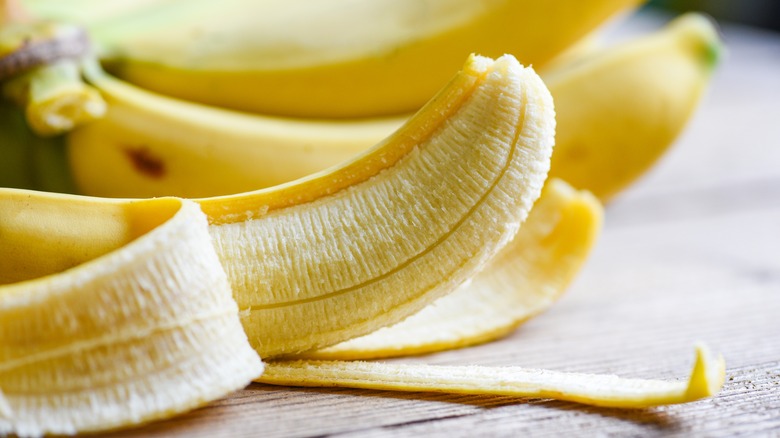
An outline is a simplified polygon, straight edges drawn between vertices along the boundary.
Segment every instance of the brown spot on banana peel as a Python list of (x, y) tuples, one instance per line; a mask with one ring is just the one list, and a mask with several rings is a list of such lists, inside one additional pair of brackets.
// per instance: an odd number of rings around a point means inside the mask
[(153, 154), (147, 146), (126, 146), (122, 148), (135, 170), (142, 174), (154, 179), (159, 179), (165, 176), (166, 172), (165, 162), (160, 158)]

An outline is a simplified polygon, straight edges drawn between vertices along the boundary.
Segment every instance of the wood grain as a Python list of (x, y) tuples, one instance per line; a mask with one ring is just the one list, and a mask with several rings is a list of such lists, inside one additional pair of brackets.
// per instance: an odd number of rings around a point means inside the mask
[[(780, 436), (780, 36), (726, 25), (723, 29), (730, 53), (714, 81), (710, 95), (676, 148), (646, 177), (608, 207), (604, 234), (586, 268), (559, 304), (503, 340), (486, 345), (422, 357), (407, 358), (402, 361), (449, 364), (514, 365), (651, 378), (685, 378), (693, 359), (693, 343), (701, 340), (726, 356), (728, 382), (720, 395), (714, 399), (683, 405), (632, 411), (593, 408), (562, 402), (491, 397), (335, 389), (294, 389), (254, 384), (231, 396), (186, 415), (111, 436), (266, 437), (312, 436), (371, 437), (420, 436), (559, 436), (582, 435), (613, 436)], [(655, 17), (639, 17), (622, 26), (623, 34), (657, 25)]]

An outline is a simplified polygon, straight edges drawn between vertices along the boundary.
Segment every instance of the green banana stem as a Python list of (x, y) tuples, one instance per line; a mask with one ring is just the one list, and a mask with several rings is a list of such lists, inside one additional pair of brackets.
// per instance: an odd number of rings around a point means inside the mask
[(65, 193), (75, 193), (76, 189), (70, 171), (64, 145), (64, 137), (42, 138), (36, 135), (30, 130), (20, 109), (8, 102), (0, 100), (0, 153), (2, 157), (0, 161), (0, 187), (11, 187)]
[(66, 132), (81, 124), (100, 118), (106, 113), (106, 103), (97, 90), (83, 82), (81, 75), (80, 62), (74, 59), (65, 59), (52, 63), (37, 67), (10, 80), (3, 84), (3, 94), (25, 109), (27, 121), (32, 130), (41, 136), (51, 136)]
[(99, 118), (105, 113), (106, 105), (99, 93), (93, 88), (85, 84), (81, 78), (80, 60), (90, 53), (90, 42), (84, 30), (76, 26), (54, 22), (41, 21), (32, 19), (16, 0), (0, 0), (0, 78), (3, 96), (10, 99), (25, 110), (27, 121), (32, 130), (40, 136), (53, 136), (70, 130), (80, 124)]

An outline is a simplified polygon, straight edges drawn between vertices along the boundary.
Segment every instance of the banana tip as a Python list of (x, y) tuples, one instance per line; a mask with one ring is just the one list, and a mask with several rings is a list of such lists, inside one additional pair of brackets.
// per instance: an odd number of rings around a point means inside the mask
[(706, 345), (700, 343), (696, 345), (696, 359), (694, 364), (686, 394), (688, 400), (695, 400), (714, 396), (720, 391), (725, 382), (725, 362), (722, 355), (713, 356), (709, 349)]

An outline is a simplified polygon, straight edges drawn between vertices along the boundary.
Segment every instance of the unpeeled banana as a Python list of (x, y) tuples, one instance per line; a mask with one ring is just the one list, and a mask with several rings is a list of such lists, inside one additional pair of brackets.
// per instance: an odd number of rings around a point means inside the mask
[[(700, 14), (686, 14), (674, 20), (663, 30), (654, 34), (596, 54), (588, 61), (576, 62), (568, 69), (549, 73), (545, 79), (556, 101), (558, 128), (556, 135), (556, 152), (552, 159), (550, 176), (562, 178), (576, 187), (586, 188), (605, 201), (626, 187), (649, 168), (668, 148), (684, 128), (700, 101), (723, 50), (722, 43), (713, 22)], [(590, 106), (590, 102), (598, 102), (596, 107)]]
[[(118, 19), (92, 20), (88, 27), (108, 68), (120, 77), (154, 91), (192, 101), (265, 114), (323, 118), (379, 116), (414, 111), (424, 104), (447, 80), (470, 52), (495, 57), (509, 52), (528, 65), (541, 66), (611, 16), (638, 4), (640, 0), (480, 0), (436, 0), (421, 2), (414, 0), (332, 0), (325, 2), (314, 0), (223, 0), (218, 3), (202, 0), (155, 1), (155, 8), (141, 8)], [(39, 17), (79, 19), (81, 9), (53, 7), (51, 2), (26, 2)]]
[[(80, 191), (97, 196), (141, 197), (171, 195), (194, 197), (236, 193), (282, 183), (342, 162), (380, 140), (402, 124), (406, 116), (360, 121), (313, 121), (272, 118), (235, 113), (159, 96), (109, 77), (94, 66), (88, 69), (88, 77), (109, 103), (108, 116), (71, 133), (68, 138), (69, 161)], [(557, 103), (558, 123), (551, 173), (606, 200), (646, 170), (664, 152), (682, 130), (705, 89), (721, 45), (711, 21), (695, 14), (678, 18), (662, 30), (611, 49), (596, 50), (541, 74)]]

